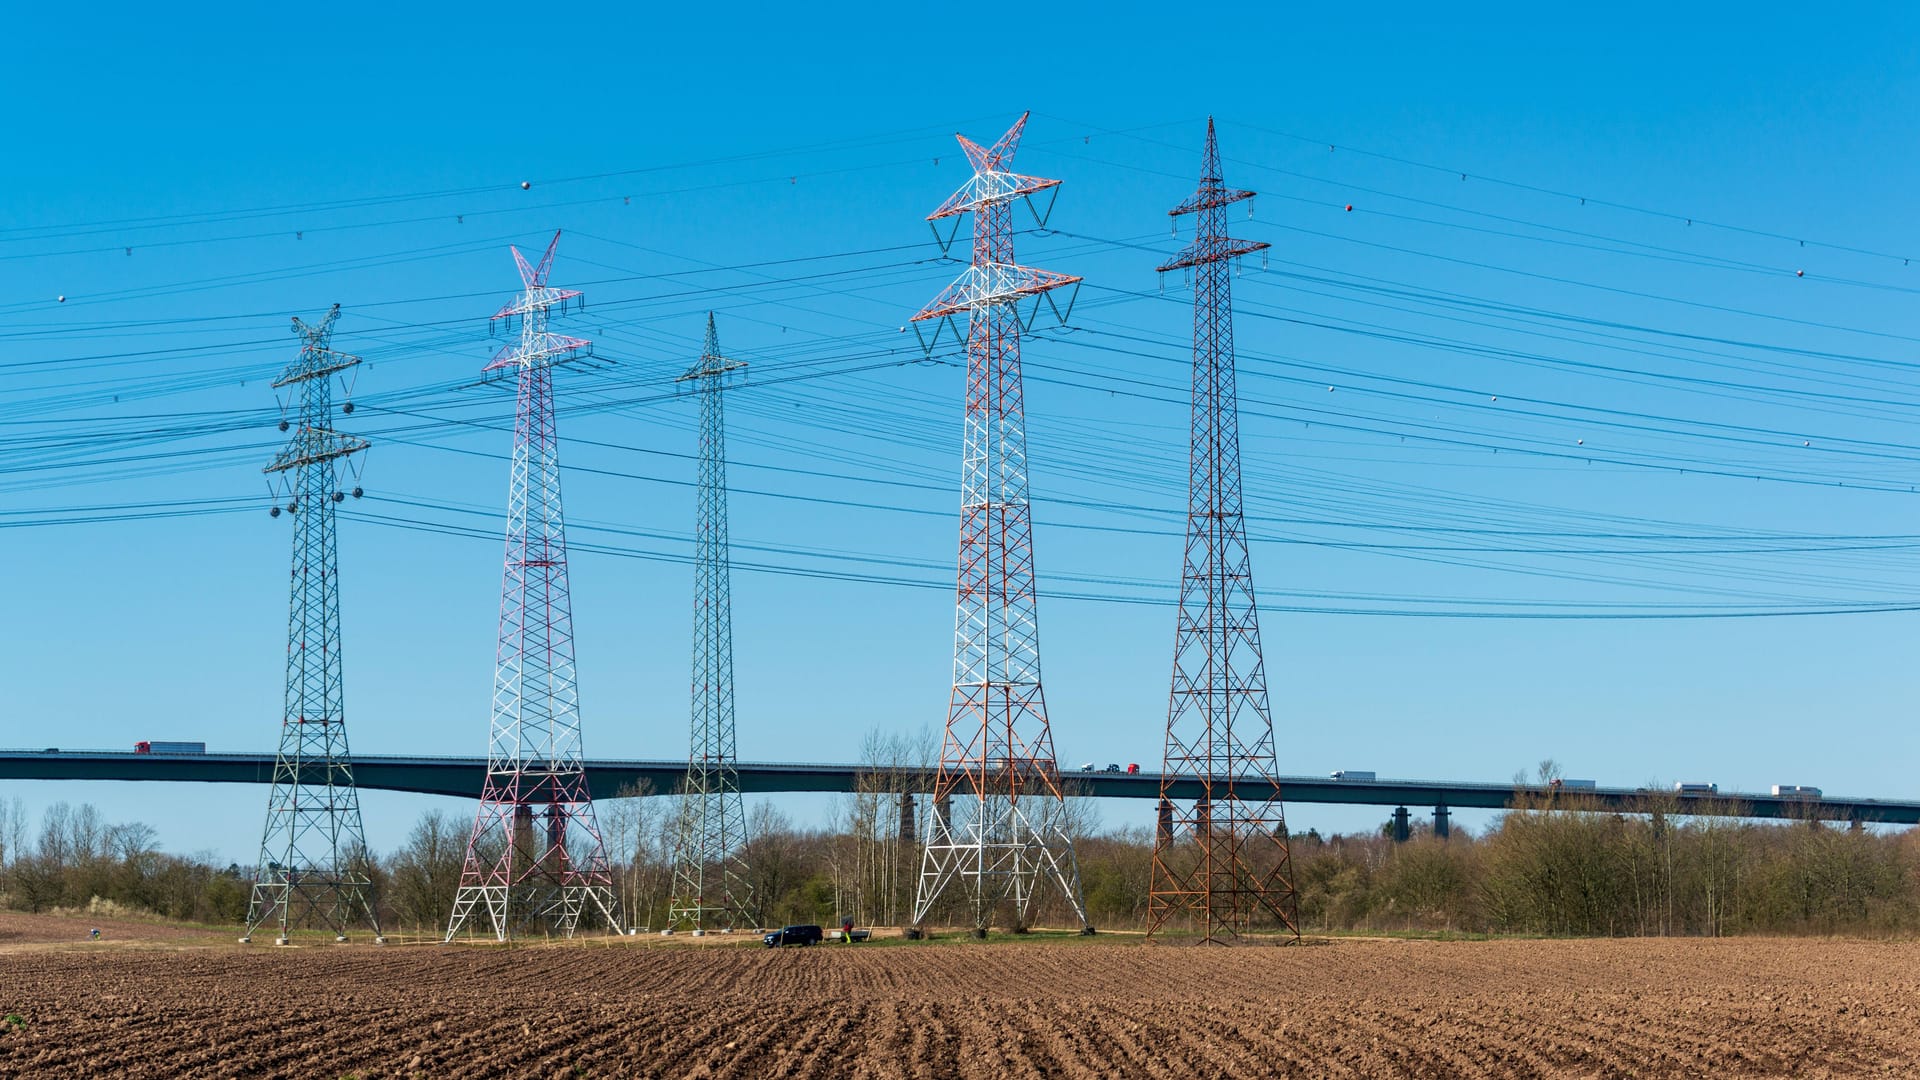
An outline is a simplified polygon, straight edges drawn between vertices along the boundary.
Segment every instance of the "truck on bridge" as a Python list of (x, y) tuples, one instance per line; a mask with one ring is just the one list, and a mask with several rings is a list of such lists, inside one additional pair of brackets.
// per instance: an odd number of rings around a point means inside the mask
[(141, 754), (204, 754), (208, 751), (204, 741), (168, 741), (144, 740), (134, 743), (134, 752)]
[(1822, 789), (1814, 786), (1786, 784), (1774, 784), (1771, 789), (1773, 796), (1781, 798), (1799, 798), (1813, 800), (1818, 800), (1822, 798)]

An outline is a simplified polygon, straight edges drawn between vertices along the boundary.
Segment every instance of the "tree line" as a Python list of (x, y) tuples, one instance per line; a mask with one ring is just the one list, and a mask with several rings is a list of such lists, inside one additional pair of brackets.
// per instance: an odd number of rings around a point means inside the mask
[[(1442, 840), (1421, 822), (1410, 841), (1395, 844), (1385, 832), (1323, 837), (1313, 830), (1290, 838), (1301, 930), (1308, 932), (1436, 930), (1554, 935), (1905, 934), (1920, 929), (1920, 831), (1855, 830), (1814, 820), (1763, 823), (1730, 815), (1685, 815), (1673, 799), (1653, 794), (1633, 814), (1602, 810), (1569, 793), (1526, 800), (1475, 836), (1462, 829)], [(37, 831), (17, 798), (0, 802), (0, 905), (19, 910), (142, 913), (218, 925), (244, 922), (251, 885), (250, 868), (159, 850), (152, 826), (106, 822), (92, 805), (56, 803), (41, 813)], [(910, 806), (878, 778), (840, 801), (828, 822), (801, 827), (769, 801), (755, 804), (737, 871), (750, 887), (764, 926), (800, 922), (901, 926), (910, 920), (920, 855), (902, 816), (926, 813), (923, 797)], [(471, 821), (438, 808), (423, 813), (398, 849), (363, 860), (375, 886), (383, 925), (393, 930), (433, 934), (444, 928), (459, 880)], [(672, 885), (676, 799), (632, 791), (598, 804), (620, 902), (630, 927), (663, 929)], [(1102, 929), (1138, 929), (1145, 924), (1154, 836), (1150, 827), (1099, 828), (1092, 801), (1073, 796), (1060, 811), (1062, 825), (1073, 835), (1090, 919)], [(1051, 890), (1041, 890), (1034, 925), (1072, 926), (1072, 912)], [(936, 910), (932, 922), (963, 918), (962, 912)]]

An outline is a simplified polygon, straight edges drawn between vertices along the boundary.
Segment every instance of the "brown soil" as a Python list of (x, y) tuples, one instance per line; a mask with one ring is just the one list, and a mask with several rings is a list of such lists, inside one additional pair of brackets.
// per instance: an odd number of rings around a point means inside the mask
[(767, 950), (664, 947), (370, 947), (18, 950), (0, 954), (0, 1015), (19, 1014), (22, 1025), (0, 1021), (0, 1076), (497, 1077), (1196, 1077), (1229, 1076), (1380, 1077), (1559, 1076), (1582, 1077), (1914, 1076), (1920, 1057), (1920, 945), (1751, 939), (1668, 941), (1343, 942), (1328, 947), (1211, 949), (1130, 943), (952, 943)]
[[(234, 943), (237, 932), (192, 927), (163, 921), (120, 916), (30, 914), (0, 911), (0, 952), (24, 950), (41, 951), (50, 946), (97, 947), (155, 946), (159, 947)], [(102, 937), (93, 940), (88, 933), (99, 928)]]

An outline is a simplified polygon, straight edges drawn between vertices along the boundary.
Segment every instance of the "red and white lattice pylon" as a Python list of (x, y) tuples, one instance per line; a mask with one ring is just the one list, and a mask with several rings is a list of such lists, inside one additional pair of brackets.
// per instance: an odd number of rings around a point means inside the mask
[(1073, 845), (1059, 824), (1064, 804), (1042, 691), (1020, 358), (1021, 302), (1079, 282), (1080, 278), (1019, 266), (1014, 261), (1011, 215), (1015, 201), (1053, 190), (1060, 182), (1007, 172), (1027, 118), (1023, 115), (991, 148), (958, 137), (975, 175), (927, 219), (933, 223), (972, 212), (972, 263), (958, 279), (913, 318), (939, 327), (961, 311), (969, 315), (953, 688), (913, 914), (914, 926), (923, 926), (950, 885), (963, 883), (975, 929), (983, 932), (1002, 902), (1010, 903), (1012, 926), (1024, 929), (1037, 883), (1051, 879), (1089, 932)]
[(492, 318), (509, 329), (519, 320), (519, 341), (503, 348), (485, 370), (518, 379), (518, 407), (510, 476), (505, 562), (487, 772), (446, 939), (450, 941), (471, 921), (486, 924), (500, 941), (509, 938), (514, 927), (542, 925), (571, 937), (586, 913), (597, 912), (616, 933), (621, 926), (609, 862), (584, 773), (552, 384), (553, 366), (590, 353), (590, 342), (548, 331), (551, 308), (565, 309), (581, 293), (547, 285), (558, 232), (536, 269), (512, 249), (526, 291)]
[[(1226, 208), (1255, 194), (1224, 186), (1213, 124), (1209, 118), (1199, 189), (1170, 214), (1194, 217), (1195, 239), (1159, 271), (1190, 270), (1195, 288), (1189, 512), (1161, 790), (1149, 895), (1149, 935), (1179, 917), (1209, 942), (1227, 940), (1260, 928), (1299, 939), (1287, 830), (1275, 775), (1276, 756), (1242, 502), (1230, 282), (1233, 260), (1268, 247), (1265, 243), (1233, 240), (1226, 231)], [(1193, 784), (1201, 791), (1197, 799), (1175, 799), (1175, 789)]]

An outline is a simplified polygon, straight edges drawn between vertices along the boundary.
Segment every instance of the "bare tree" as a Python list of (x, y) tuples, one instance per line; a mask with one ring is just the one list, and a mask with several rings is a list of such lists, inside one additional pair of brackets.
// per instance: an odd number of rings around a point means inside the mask
[(384, 894), (398, 917), (416, 929), (431, 928), (437, 931), (451, 914), (463, 866), (468, 834), (464, 822), (445, 813), (442, 809), (434, 808), (424, 812), (399, 851), (389, 860), (388, 881)]
[(846, 883), (842, 887), (838, 873), (835, 884), (846, 892), (841, 901), (843, 916), (878, 925), (898, 925), (904, 920), (915, 880), (917, 831), (924, 828), (925, 809), (918, 804), (920, 786), (912, 777), (931, 770), (938, 743), (930, 727), (914, 732), (871, 730), (863, 739), (859, 763), (864, 766), (843, 806), (846, 830), (851, 837), (853, 850), (844, 857)]
[(122, 863), (135, 863), (159, 850), (157, 830), (144, 822), (124, 822), (106, 827), (103, 834), (105, 853)]
[(36, 854), (39, 860), (56, 870), (63, 869), (70, 863), (72, 855), (68, 822), (71, 815), (71, 806), (63, 800), (48, 806), (42, 813), (42, 823)]
[(0, 873), (13, 861), (27, 855), (26, 837), (28, 826), (27, 821), (28, 817), (24, 801), (17, 795), (8, 800), (0, 801)]
[(1071, 841), (1078, 842), (1097, 834), (1101, 821), (1100, 807), (1090, 793), (1090, 785), (1087, 780), (1076, 777), (1061, 777), (1061, 800), (1040, 799), (1044, 807), (1041, 827), (1058, 827)]
[(755, 805), (749, 813), (748, 839), (742, 850), (742, 859), (750, 885), (761, 906), (762, 917), (771, 925), (777, 925), (788, 913), (782, 909), (783, 898), (795, 886), (806, 871), (800, 840), (790, 817), (776, 807), (772, 802), (763, 800)]
[(676, 798), (656, 798), (651, 783), (643, 781), (622, 788), (614, 797), (599, 804), (609, 856), (614, 865), (621, 906), (633, 928), (651, 928), (656, 912), (662, 912), (670, 882), (672, 845), (678, 833), (681, 801)]

